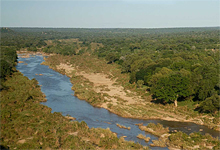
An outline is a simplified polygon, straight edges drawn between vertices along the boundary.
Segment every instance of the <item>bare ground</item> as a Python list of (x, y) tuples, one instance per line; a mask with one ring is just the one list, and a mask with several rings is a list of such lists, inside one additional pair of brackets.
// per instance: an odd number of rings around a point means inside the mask
[[(139, 103), (143, 101), (144, 100), (137, 96), (133, 96), (131, 97), (127, 96), (127, 93), (130, 93), (130, 91), (125, 91), (123, 87), (121, 86), (115, 85), (116, 81), (116, 79), (112, 80), (105, 75), (100, 73), (95, 73), (77, 72), (76, 75), (81, 75), (85, 78), (87, 79), (94, 84), (94, 90), (98, 93), (107, 94), (111, 97), (110, 98), (105, 97), (106, 99), (111, 101), (113, 105), (117, 105), (117, 99), (119, 98), (123, 100), (125, 105), (128, 104), (134, 104), (138, 102)], [(66, 64), (61, 63), (61, 64), (56, 66), (58, 70), (59, 69), (64, 69), (67, 75), (70, 76), (72, 71), (76, 70), (72, 65)], [(107, 108), (107, 103), (109, 102), (104, 102), (101, 107), (106, 108)], [(134, 92), (133, 94), (135, 94)]]

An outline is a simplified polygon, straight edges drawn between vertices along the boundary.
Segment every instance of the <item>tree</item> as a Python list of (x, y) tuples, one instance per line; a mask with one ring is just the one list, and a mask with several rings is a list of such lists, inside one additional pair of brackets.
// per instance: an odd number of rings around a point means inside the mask
[(110, 52), (112, 53), (107, 54), (106, 58), (105, 59), (109, 62), (107, 63), (112, 63), (116, 61), (117, 60), (119, 60), (119, 56), (118, 58), (117, 54)]
[(219, 104), (220, 100), (220, 96), (216, 94), (212, 95), (212, 96), (205, 99), (205, 100), (200, 103), (200, 109), (199, 107), (200, 112), (216, 113), (216, 112), (220, 110), (220, 102)]
[(169, 102), (169, 101), (174, 102), (174, 104), (177, 108), (177, 101), (179, 97), (185, 97), (190, 96), (190, 95), (192, 92), (190, 86), (190, 80), (188, 77), (184, 76), (179, 72), (171, 72), (171, 74), (161, 76), (151, 88), (151, 92), (156, 96), (156, 98)]

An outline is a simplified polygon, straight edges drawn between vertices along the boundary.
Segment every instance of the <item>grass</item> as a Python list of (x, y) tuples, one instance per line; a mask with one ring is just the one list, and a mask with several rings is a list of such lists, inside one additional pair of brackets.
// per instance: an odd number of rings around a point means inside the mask
[(155, 124), (154, 123), (150, 123), (146, 126), (143, 126), (143, 124), (138, 124), (140, 130), (151, 133), (152, 134), (157, 136), (161, 136), (165, 134), (168, 134), (169, 130), (168, 126), (167, 128), (162, 127), (164, 126), (159, 123)]

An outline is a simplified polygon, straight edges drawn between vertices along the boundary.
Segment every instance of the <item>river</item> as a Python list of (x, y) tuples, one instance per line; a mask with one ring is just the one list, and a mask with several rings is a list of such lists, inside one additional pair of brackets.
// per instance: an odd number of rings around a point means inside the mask
[[(39, 55), (32, 56), (34, 57), (24, 58), (18, 57), (18, 61), (22, 61), (25, 63), (20, 63), (16, 66), (17, 70), (18, 70), (30, 79), (34, 78), (38, 81), (42, 91), (46, 95), (47, 101), (42, 103), (42, 104), (52, 108), (52, 112), (61, 112), (65, 117), (67, 114), (76, 118), (77, 121), (85, 121), (90, 128), (110, 128), (112, 131), (117, 133), (118, 137), (123, 136), (128, 136), (124, 139), (134, 141), (144, 145), (150, 146), (153, 140), (159, 139), (157, 137), (140, 130), (136, 124), (138, 123), (142, 123), (146, 125), (151, 122), (163, 124), (163, 126), (168, 127), (172, 131), (176, 130), (178, 131), (182, 131), (188, 134), (192, 132), (199, 132), (200, 129), (202, 129), (201, 133), (203, 134), (208, 133), (215, 137), (219, 136), (219, 132), (215, 131), (204, 126), (198, 125), (193, 123), (181, 122), (168, 121), (160, 120), (145, 120), (125, 118), (116, 115), (103, 108), (97, 108), (92, 106), (84, 100), (80, 100), (74, 96), (74, 91), (71, 90), (72, 84), (69, 79), (70, 78), (55, 71), (44, 65), (39, 65), (44, 61), (43, 56)], [(136, 137), (139, 133), (151, 138), (151, 140), (147, 143), (143, 140), (139, 139)], [(116, 126), (116, 123), (123, 125), (127, 127), (131, 127), (130, 130), (120, 128)], [(153, 149), (167, 150), (169, 148), (149, 147)]]

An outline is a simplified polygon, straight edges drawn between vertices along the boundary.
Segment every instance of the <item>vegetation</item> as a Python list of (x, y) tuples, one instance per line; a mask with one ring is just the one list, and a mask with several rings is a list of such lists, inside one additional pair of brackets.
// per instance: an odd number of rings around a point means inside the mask
[[(13, 67), (16, 63), (16, 59), (15, 50), (26, 51), (37, 51), (57, 54), (47, 58), (45, 64), (50, 66), (53, 69), (68, 75), (71, 77), (71, 82), (74, 83), (73, 89), (76, 96), (87, 101), (94, 106), (100, 107), (104, 107), (112, 112), (125, 117), (151, 119), (165, 118), (191, 121), (200, 124), (204, 124), (213, 129), (220, 130), (219, 109), (220, 109), (219, 96), (220, 92), (219, 71), (219, 28), (187, 28), (165, 29), (79, 29), (27, 28), (1, 28), (1, 91), (7, 90), (6, 86), (2, 84), (8, 75), (12, 75), (14, 71)], [(107, 87), (102, 87), (102, 92), (98, 91), (94, 84), (82, 75), (78, 74), (84, 72), (88, 74), (93, 73), (98, 73), (106, 75), (110, 79), (115, 81), (114, 85), (123, 87), (127, 95), (131, 97), (141, 97), (134, 103), (130, 103), (122, 98), (111, 96), (104, 91), (111, 90)], [(56, 68), (61, 64), (67, 64), (75, 69), (67, 73), (65, 69)], [(178, 106), (173, 108), (173, 103)], [(153, 141), (160, 143), (164, 141)], [(179, 145), (180, 148), (185, 145)]]
[[(118, 139), (116, 134), (110, 131), (110, 129), (92, 128), (90, 129), (84, 121), (80, 122), (74, 121), (69, 121), (70, 117), (65, 117), (61, 115), (63, 114), (57, 112), (51, 113), (51, 109), (39, 103), (39, 102), (46, 101), (44, 94), (41, 92), (40, 87), (35, 79), (30, 80), (19, 72), (14, 69), (16, 68), (10, 68), (14, 71), (9, 70), (10, 74), (4, 74), (4, 80), (2, 80), (3, 87), (0, 94), (1, 102), (1, 148), (5, 149), (100, 149), (149, 149), (147, 148), (135, 143), (126, 141), (122, 138)], [(10, 57), (6, 54), (1, 56), (7, 58)], [(7, 67), (2, 69), (8, 69)]]
[(148, 132), (157, 136), (161, 136), (169, 132), (169, 128), (168, 127), (166, 128), (162, 127), (164, 126), (158, 123), (157, 124), (151, 123), (150, 123), (146, 126), (143, 126), (143, 124), (138, 124), (140, 130), (147, 132)]

